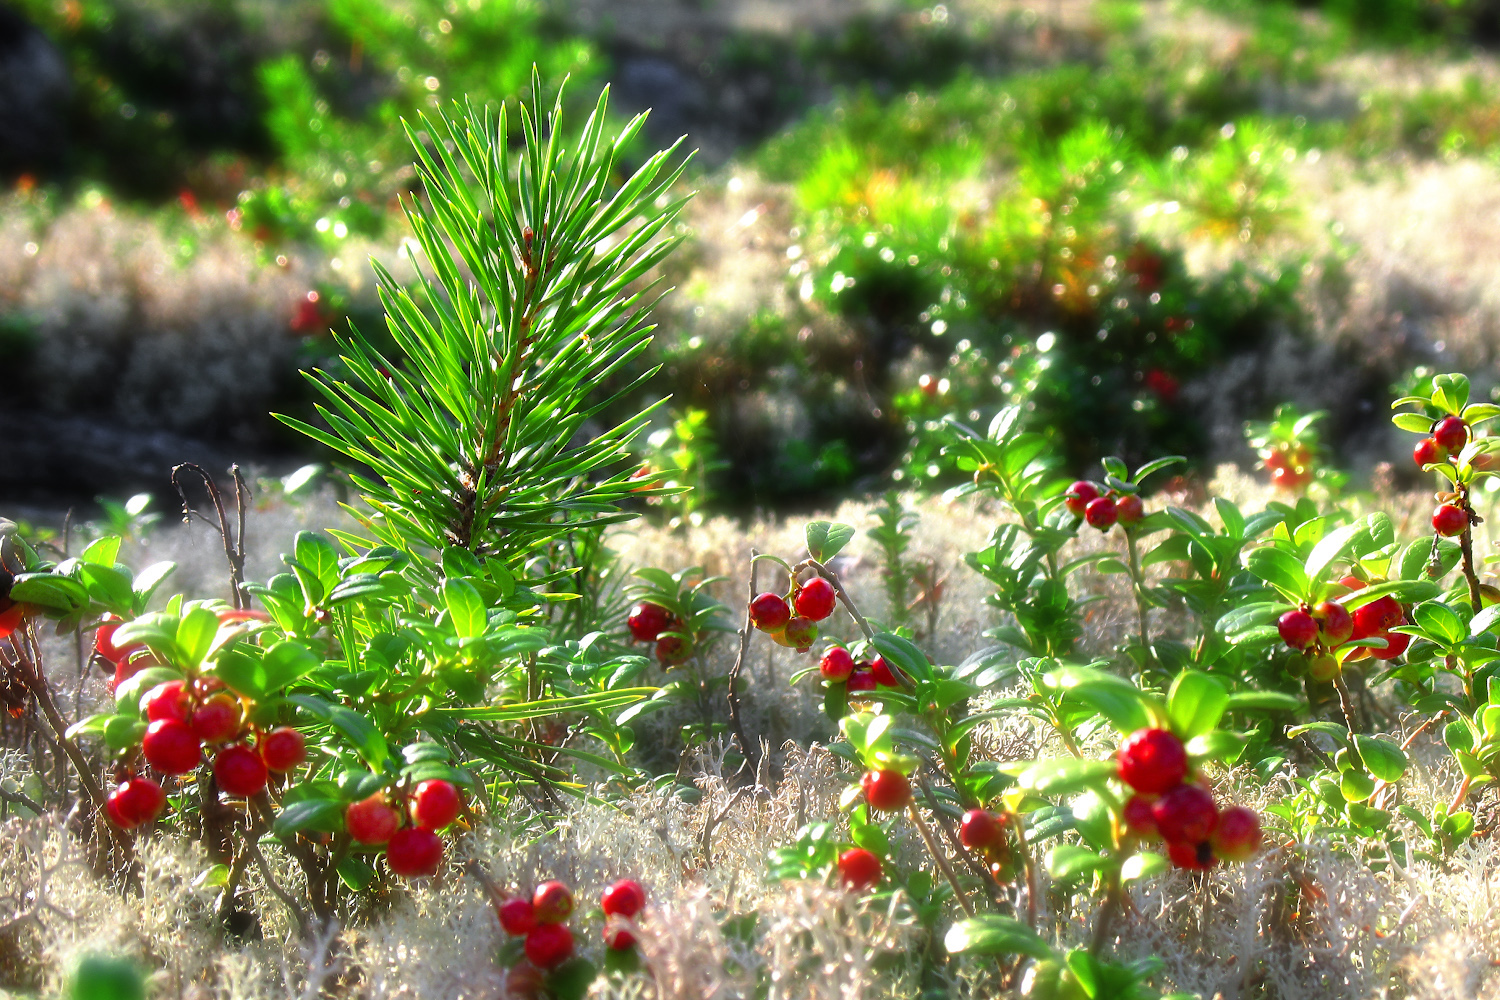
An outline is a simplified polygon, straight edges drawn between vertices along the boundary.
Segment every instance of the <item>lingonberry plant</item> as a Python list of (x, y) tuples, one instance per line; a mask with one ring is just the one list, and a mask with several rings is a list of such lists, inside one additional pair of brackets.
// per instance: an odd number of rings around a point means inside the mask
[[(598, 390), (647, 348), (653, 295), (647, 275), (681, 239), (672, 227), (684, 201), (671, 195), (683, 168), (673, 147), (622, 176), (622, 154), (637, 140), (643, 117), (607, 138), (606, 92), (580, 132), (567, 133), (558, 101), (547, 122), (520, 108), (524, 147), (513, 157), (508, 115), (460, 107), (408, 127), (424, 192), (406, 204), (419, 280), (406, 288), (376, 264), (393, 352), (355, 331), (341, 339), (341, 368), (307, 376), (324, 399), (321, 427), (284, 417), (287, 423), (354, 462), (359, 531), (302, 532), (285, 558), (286, 571), (261, 584), (243, 584), (243, 519), (237, 544), (218, 504), (232, 579), (232, 603), (172, 598), (156, 611), (147, 610), (170, 565), (135, 574), (117, 561), (121, 538), (107, 535), (74, 558), (49, 564), (10, 530), (0, 531), (5, 671), (41, 706), (113, 846), (108, 862), (129, 876), (132, 840), (159, 822), (202, 840), (212, 861), (223, 866), (221, 912), (233, 910), (251, 864), (300, 925), (347, 910), (347, 896), (399, 878), (432, 877), (444, 868), (453, 836), (522, 787), (564, 788), (569, 753), (628, 774), (618, 760), (631, 743), (615, 715), (654, 690), (631, 686), (645, 663), (599, 649), (613, 623), (598, 621), (589, 635), (557, 607), (581, 575), (559, 542), (629, 517), (631, 444), (649, 418), (649, 410), (576, 442), (607, 401)], [(113, 708), (67, 726), (45, 685), (37, 634), (45, 619), (86, 634), (112, 685)], [(632, 631), (652, 631), (664, 667), (680, 661), (663, 643), (701, 644), (713, 609), (678, 593), (659, 621), (648, 607), (631, 620)], [(525, 950), (539, 970), (561, 965), (572, 949), (555, 891), (538, 892), (538, 921)], [(539, 724), (561, 715), (604, 740), (617, 760), (546, 740)], [(296, 892), (278, 884), (259, 847), (269, 836), (306, 876)], [(108, 793), (93, 781), (101, 760), (118, 785)]]

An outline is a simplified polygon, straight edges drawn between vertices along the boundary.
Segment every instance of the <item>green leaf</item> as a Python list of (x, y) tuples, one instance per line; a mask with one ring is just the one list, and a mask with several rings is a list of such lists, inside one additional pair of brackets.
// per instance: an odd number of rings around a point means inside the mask
[(1303, 706), (1303, 700), (1295, 696), (1281, 692), (1271, 691), (1247, 691), (1230, 694), (1225, 710), (1230, 712), (1241, 711), (1299, 711)]
[(358, 713), (342, 706), (333, 706), (316, 697), (308, 695), (291, 695), (288, 700), (302, 707), (329, 724), (343, 735), (366, 763), (375, 771), (381, 770), (390, 757), (388, 748), (383, 737), (368, 720)]
[(17, 602), (35, 605), (68, 615), (88, 603), (88, 590), (83, 584), (70, 578), (51, 573), (26, 573), (17, 575), (9, 594), (10, 598)]
[(85, 564), (108, 567), (113, 567), (117, 561), (122, 539), (117, 535), (105, 535), (95, 540), (87, 546), (79, 556), (80, 561)]
[(1223, 760), (1232, 763), (1244, 749), (1248, 739), (1243, 735), (1223, 730), (1212, 730), (1188, 741), (1186, 747), (1188, 754), (1196, 760)]
[(191, 607), (182, 617), (177, 627), (176, 644), (181, 660), (180, 665), (186, 668), (195, 668), (203, 662), (211, 647), (219, 628), (218, 617), (214, 611), (201, 605)]
[(1425, 435), (1431, 432), (1433, 420), (1425, 413), (1402, 412), (1392, 416), (1392, 423), (1401, 430)]
[(1304, 571), (1309, 581), (1320, 581), (1328, 567), (1335, 561), (1346, 554), (1351, 545), (1367, 528), (1367, 524), (1356, 522), (1337, 529), (1323, 537), (1317, 544), (1307, 558), (1304, 565)]
[(1133, 855), (1124, 862), (1121, 869), (1121, 880), (1127, 883), (1155, 876), (1169, 870), (1170, 864), (1166, 858), (1153, 852), (1140, 852)]
[(1468, 403), (1471, 385), (1467, 376), (1458, 373), (1435, 375), (1433, 383), (1432, 403), (1445, 413), (1459, 414)]
[(147, 723), (140, 718), (124, 715), (116, 715), (107, 721), (102, 732), (105, 742), (111, 749), (122, 750), (139, 745), (147, 729)]
[(1373, 793), (1375, 789), (1375, 782), (1370, 776), (1358, 771), (1351, 770), (1343, 774), (1340, 783), (1340, 791), (1344, 799), (1349, 802), (1362, 802), (1368, 799)]
[(277, 837), (284, 838), (304, 830), (313, 830), (321, 832), (336, 832), (342, 829), (346, 803), (342, 800), (323, 798), (312, 798), (297, 801), (283, 808), (275, 819), (272, 830)]
[(1167, 698), (1167, 713), (1173, 729), (1178, 736), (1187, 739), (1209, 732), (1215, 727), (1229, 704), (1229, 695), (1219, 681), (1205, 673), (1190, 670), (1182, 672), (1174, 681)]
[(1132, 484), (1139, 485), (1150, 475), (1161, 470), (1187, 461), (1185, 457), (1173, 455), (1156, 459), (1137, 469), (1134, 476), (1131, 480)]
[(1469, 634), (1462, 619), (1447, 605), (1439, 601), (1428, 601), (1416, 606), (1411, 613), (1413, 623), (1445, 644), (1451, 646), (1456, 645)]
[(1039, 762), (1024, 771), (1018, 776), (1018, 782), (1021, 787), (1046, 796), (1064, 796), (1089, 788), (1101, 786), (1117, 773), (1118, 765), (1113, 761), (1104, 761), (1081, 758), (1061, 758)]
[(1400, 780), (1407, 766), (1407, 756), (1398, 746), (1390, 742), (1361, 734), (1355, 734), (1354, 742), (1364, 766), (1374, 777), (1387, 782), (1395, 782)]
[(450, 578), (444, 582), (443, 589), (444, 600), (457, 635), (460, 639), (476, 637), (483, 634), (488, 626), (487, 608), (477, 589), (465, 580), (457, 578)]
[(931, 666), (924, 653), (907, 638), (888, 632), (880, 632), (875, 635), (872, 643), (889, 665), (898, 668), (909, 677), (921, 681), (926, 681), (932, 678)]
[(825, 563), (843, 549), (852, 538), (856, 529), (846, 524), (815, 520), (807, 523), (805, 530), (807, 547), (812, 558), (821, 563)]
[(1310, 599), (1310, 583), (1302, 563), (1289, 553), (1275, 547), (1262, 547), (1252, 551), (1247, 558), (1246, 565), (1249, 572), (1283, 593), (1289, 599), (1299, 604)]
[(1106, 860), (1094, 851), (1076, 845), (1066, 844), (1058, 844), (1049, 851), (1046, 861), (1047, 872), (1056, 880), (1065, 881), (1086, 873), (1101, 869), (1107, 864)]
[(1483, 633), (1497, 631), (1497, 623), (1500, 623), (1500, 603), (1483, 609), (1469, 621), (1469, 635), (1476, 637)]
[(362, 860), (356, 857), (346, 857), (337, 867), (337, 872), (341, 880), (351, 891), (362, 892), (373, 883), (377, 875), (375, 869)]
[(986, 955), (1025, 955), (1042, 960), (1051, 956), (1053, 950), (1036, 932), (1024, 923), (1011, 917), (997, 914), (985, 914), (953, 924), (944, 937), (944, 947), (951, 954), (968, 953)]
[(580, 956), (575, 956), (548, 973), (545, 980), (547, 994), (555, 1000), (582, 1000), (597, 976), (597, 969), (591, 962)]

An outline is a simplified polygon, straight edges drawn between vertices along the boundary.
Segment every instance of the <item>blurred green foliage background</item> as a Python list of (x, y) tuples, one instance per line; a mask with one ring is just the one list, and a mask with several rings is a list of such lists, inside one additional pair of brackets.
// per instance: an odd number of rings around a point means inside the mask
[[(710, 206), (727, 207), (750, 184), (752, 224), (777, 228), (755, 251), (773, 264), (750, 296), (725, 305), (710, 265), (722, 220), (703, 221), (668, 281), (678, 284), (651, 359), (675, 407), (641, 449), (642, 476), (695, 483), (699, 496), (664, 515), (823, 503), (842, 494), (953, 483), (926, 431), (945, 414), (980, 423), (1004, 403), (1020, 401), (1080, 470), (1100, 455), (1213, 454), (1200, 414), (1214, 372), (1279, 334), (1312, 335), (1311, 300), (1338, 292), (1344, 249), (1310, 227), (1292, 170), (1331, 153), (1357, 165), (1409, 158), (1492, 160), (1500, 146), (1496, 84), (1475, 74), (1456, 88), (1384, 92), (1350, 104), (1312, 102), (1340, 63), (1369, 52), (1474, 52), (1500, 35), (1500, 5), (1489, 0), (1166, 3), (1097, 2), (1053, 18), (1048, 5), (903, 4), (844, 10), (781, 30), (742, 27), (732, 2), (600, 4), (494, 0), (8, 0), (0, 15), (18, 39), (45, 39), (43, 56), (23, 56), (20, 41), (0, 57), (54, 59), (66, 80), (35, 83), (46, 121), (26, 132), (16, 87), (0, 94), (0, 177), (9, 189), (0, 210), (33, 256), (70, 213), (114, 206), (162, 234), (182, 269), (216, 241), (238, 241), (252, 270), (290, 273), (305, 285), (272, 305), (294, 349), (277, 354), (273, 367), (329, 363), (329, 327), (380, 335), (380, 320), (358, 256), (395, 250), (406, 234), (399, 199), (418, 195), (399, 123), (456, 99), (514, 103), (535, 65), (551, 85), (570, 75), (576, 98), (616, 79), (622, 112), (665, 100), (665, 127), (731, 135), (707, 153), (692, 180)], [(0, 364), (31, 379), (0, 408), (64, 405), (89, 417), (142, 422), (105, 388), (82, 399), (49, 389), (43, 347), (65, 324), (20, 286), (0, 295)], [(173, 430), (276, 454), (288, 446), (268, 425), (231, 435), (209, 420)], [(292, 378), (267, 391), (266, 405), (306, 407)], [(1404, 362), (1386, 358), (1368, 380), (1382, 391)], [(626, 22), (662, 15), (655, 37)]]

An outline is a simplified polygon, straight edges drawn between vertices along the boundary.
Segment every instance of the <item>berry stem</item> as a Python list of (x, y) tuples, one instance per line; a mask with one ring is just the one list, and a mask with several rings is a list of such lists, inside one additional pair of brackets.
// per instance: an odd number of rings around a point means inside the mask
[(1132, 580), (1138, 616), (1139, 640), (1147, 663), (1154, 659), (1148, 637), (1148, 629), (1147, 625), (1148, 611), (1145, 594), (1145, 584), (1134, 533), (1129, 527), (1121, 527), (1125, 535), (1128, 558), (1128, 566)]
[(1462, 568), (1468, 587), (1471, 606), (1476, 614), (1483, 608), (1483, 604), (1479, 579), (1474, 566), (1472, 538), (1473, 516), (1466, 495), (1461, 502), (1462, 508), (1470, 518), (1470, 523), (1459, 536), (1462, 560)]
[(974, 914), (973, 908), (959, 884), (953, 871), (946, 858), (942, 853), (930, 829), (922, 818), (914, 801), (909, 801), (907, 805), (908, 815), (916, 826), (928, 851), (950, 884), (959, 903), (967, 917), (973, 918)]
[(1341, 670), (1334, 674), (1333, 682), (1339, 697), (1341, 707), (1350, 736), (1351, 742), (1359, 728), (1356, 722), (1356, 710)]
[(753, 746), (746, 735), (741, 715), (736, 685), (747, 656), (752, 628), (750, 617), (750, 608), (757, 594), (758, 552), (752, 547), (751, 554), (748, 593), (744, 622), (738, 631), (740, 642), (735, 661), (729, 672), (726, 697), (735, 737), (740, 744), (744, 758), (740, 771), (749, 766), (751, 777), (759, 777), (758, 745)]
[(1473, 779), (1469, 776), (1465, 776), (1455, 794), (1448, 808), (1448, 813), (1450, 816), (1460, 809), (1468, 795), (1471, 785)]
[(1120, 908), (1122, 894), (1119, 867), (1112, 867), (1108, 876), (1105, 898), (1097, 914), (1090, 950), (1090, 955), (1097, 960), (1110, 937), (1109, 932), (1116, 911)]

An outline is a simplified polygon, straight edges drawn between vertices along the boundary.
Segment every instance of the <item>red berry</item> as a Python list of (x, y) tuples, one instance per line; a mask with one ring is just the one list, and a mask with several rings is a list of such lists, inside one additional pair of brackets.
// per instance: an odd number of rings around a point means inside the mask
[(1457, 416), (1449, 415), (1438, 422), (1432, 429), (1432, 439), (1438, 447), (1451, 453), (1461, 451), (1468, 439), (1469, 433), (1469, 426), (1464, 420)]
[(1437, 534), (1447, 537), (1459, 536), (1469, 525), (1468, 517), (1464, 510), (1454, 504), (1445, 504), (1438, 507), (1434, 513), (1431, 522), (1433, 529)]
[(1264, 454), (1264, 463), (1265, 467), (1274, 471), (1287, 469), (1291, 464), (1289, 455), (1284, 445), (1280, 446)]
[(385, 844), (400, 830), (401, 814), (387, 803), (384, 792), (376, 792), (370, 796), (350, 804), (345, 810), (345, 824), (347, 832), (357, 842), (369, 845)]
[(1153, 803), (1148, 799), (1139, 795), (1133, 795), (1123, 806), (1123, 818), (1129, 834), (1144, 839), (1156, 839), (1159, 835), (1153, 812)]
[(508, 900), (499, 907), (498, 916), (503, 930), (510, 936), (525, 936), (538, 926), (534, 908), (530, 901), (519, 897)]
[(1435, 439), (1428, 437), (1418, 442), (1413, 451), (1413, 459), (1419, 468), (1423, 468), (1428, 465), (1440, 463), (1446, 459), (1446, 453), (1438, 444)]
[(1212, 846), (1207, 840), (1196, 842), (1171, 841), (1167, 843), (1168, 856), (1174, 865), (1187, 870), (1206, 870), (1213, 867), (1215, 862)]
[(809, 581), (798, 590), (795, 596), (795, 608), (798, 615), (814, 621), (820, 621), (828, 617), (836, 606), (837, 596), (832, 584), (826, 579), (820, 576)]
[(960, 823), (960, 841), (966, 847), (972, 849), (983, 849), (1003, 843), (1004, 837), (1004, 823), (1001, 818), (983, 809), (975, 808), (965, 813)]
[(1181, 784), (1162, 795), (1153, 806), (1153, 817), (1163, 838), (1170, 842), (1186, 842), (1197, 844), (1208, 839), (1217, 821), (1217, 811), (1211, 792), (1195, 784)]
[(882, 876), (882, 866), (879, 858), (868, 850), (861, 848), (854, 848), (839, 855), (838, 866), (841, 878), (846, 887), (854, 891), (864, 891), (878, 884)]
[(603, 931), (603, 936), (607, 948), (617, 951), (627, 950), (636, 944), (636, 938), (631, 928), (631, 923), (628, 918), (617, 916), (607, 917)]
[(756, 596), (751, 602), (749, 611), (752, 624), (761, 631), (776, 632), (784, 628), (792, 616), (790, 607), (782, 596), (768, 591)]
[(1309, 473), (1296, 471), (1290, 468), (1283, 467), (1273, 470), (1271, 480), (1275, 487), (1287, 490), (1295, 490), (1306, 484), (1312, 478)]
[(867, 771), (860, 781), (871, 810), (893, 811), (903, 808), (910, 799), (910, 784), (905, 775), (895, 770)]
[(568, 887), (558, 880), (543, 882), (535, 889), (532, 900), (538, 922), (544, 924), (556, 924), (565, 921), (574, 909), (574, 899)]
[(612, 884), (605, 889), (601, 897), (601, 906), (606, 915), (618, 915), (634, 919), (644, 906), (646, 901), (645, 891), (639, 882), (629, 879), (622, 879)]
[(879, 686), (895, 688), (901, 686), (889, 665), (882, 656), (878, 656), (870, 665), (870, 670), (875, 682)]
[(540, 925), (527, 935), (524, 947), (526, 956), (532, 963), (541, 968), (551, 968), (562, 963), (572, 954), (574, 947), (574, 938), (569, 928), (559, 923), (545, 923)]
[(262, 756), (269, 770), (278, 773), (289, 772), (302, 763), (306, 757), (305, 743), (304, 738), (300, 732), (290, 727), (279, 727), (262, 736), (259, 745)]
[(1068, 489), (1065, 494), (1065, 506), (1074, 514), (1080, 517), (1084, 516), (1088, 504), (1099, 497), (1098, 489), (1091, 482), (1085, 481), (1075, 481)]
[(173, 719), (161, 719), (150, 724), (143, 738), (142, 745), (143, 753), (150, 765), (165, 774), (175, 775), (188, 773), (197, 767), (201, 756), (200, 743), (187, 724)]
[(437, 834), (428, 829), (413, 827), (399, 830), (391, 836), (386, 849), (386, 861), (393, 874), (406, 878), (429, 877), (436, 875), (443, 857), (443, 844)]
[(133, 777), (123, 782), (111, 791), (106, 801), (106, 810), (111, 820), (122, 829), (133, 829), (151, 821), (160, 815), (166, 804), (166, 794), (158, 783), (146, 777)]
[(678, 635), (669, 634), (661, 637), (656, 643), (655, 654), (661, 666), (669, 668), (685, 662), (690, 658), (691, 652), (689, 645)]
[(149, 690), (143, 700), (148, 722), (167, 720), (187, 722), (191, 714), (192, 700), (185, 681), (176, 680), (162, 683)]
[(1370, 649), (1370, 656), (1382, 660), (1391, 660), (1403, 654), (1407, 649), (1411, 641), (1411, 636), (1407, 634), (1387, 631), (1378, 634), (1387, 641), (1387, 646), (1382, 649)]
[(118, 665), (132, 653), (143, 648), (143, 644), (138, 643), (121, 646), (116, 646), (113, 641), (114, 634), (126, 622), (112, 617), (96, 629), (95, 650), (102, 658)]
[(1352, 639), (1359, 639), (1373, 636), (1401, 622), (1402, 614), (1401, 606), (1392, 596), (1386, 595), (1355, 609), (1352, 614), (1353, 622)]
[(237, 736), (241, 728), (242, 714), (239, 702), (230, 695), (221, 692), (208, 699), (193, 711), (191, 721), (192, 730), (205, 743), (225, 743)]
[(820, 660), (819, 667), (821, 675), (825, 680), (832, 682), (847, 681), (854, 669), (854, 661), (852, 656), (846, 648), (839, 646), (832, 646), (825, 651)]
[(773, 634), (774, 640), (780, 644), (804, 652), (808, 650), (816, 640), (818, 635), (817, 625), (809, 618), (799, 615), (789, 620), (782, 632)]
[(1293, 609), (1282, 614), (1278, 621), (1278, 631), (1284, 642), (1291, 648), (1301, 650), (1308, 648), (1317, 640), (1318, 624), (1311, 614), (1299, 609)]
[(1132, 733), (1120, 747), (1117, 753), (1119, 778), (1136, 792), (1149, 795), (1161, 794), (1182, 782), (1188, 771), (1188, 758), (1182, 741), (1169, 731), (1157, 728), (1145, 728)]
[(221, 790), (231, 795), (245, 797), (254, 796), (265, 788), (268, 780), (267, 768), (261, 756), (252, 748), (243, 744), (235, 744), (220, 751), (215, 757), (213, 771), (216, 783)]
[(1232, 806), (1221, 812), (1211, 839), (1214, 856), (1225, 861), (1245, 861), (1260, 848), (1263, 837), (1258, 815), (1253, 811), (1242, 806)]
[(1131, 526), (1139, 522), (1144, 517), (1144, 504), (1138, 494), (1124, 494), (1115, 501), (1116, 515), (1119, 523), (1126, 526)]
[(1313, 617), (1319, 624), (1319, 630), (1328, 646), (1336, 646), (1348, 641), (1353, 631), (1353, 620), (1351, 614), (1343, 605), (1333, 601), (1324, 601), (1317, 606), (1313, 613)]
[(672, 617), (667, 609), (650, 602), (640, 602), (632, 608), (627, 620), (627, 626), (632, 636), (636, 641), (653, 642), (657, 640), (661, 632), (668, 629)]
[(876, 690), (877, 682), (871, 670), (867, 668), (853, 670), (846, 683), (846, 692), (850, 693)]
[(20, 603), (13, 603), (7, 598), (3, 601), (4, 607), (0, 611), (0, 638), (8, 637), (20, 626), (25, 616), (27, 605)]
[(1108, 497), (1100, 497), (1089, 502), (1085, 509), (1084, 517), (1088, 524), (1102, 531), (1107, 531), (1117, 520), (1117, 507), (1115, 501)]
[(459, 792), (453, 783), (438, 778), (418, 783), (412, 799), (411, 815), (416, 826), (430, 830), (444, 829), (456, 820), (461, 810), (461, 800)]

